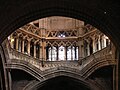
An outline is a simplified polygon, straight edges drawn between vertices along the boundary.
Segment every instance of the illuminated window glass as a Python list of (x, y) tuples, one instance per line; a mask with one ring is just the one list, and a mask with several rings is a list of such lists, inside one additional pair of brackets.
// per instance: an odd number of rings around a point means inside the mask
[(65, 58), (65, 47), (61, 46), (59, 48), (59, 60), (64, 60)]

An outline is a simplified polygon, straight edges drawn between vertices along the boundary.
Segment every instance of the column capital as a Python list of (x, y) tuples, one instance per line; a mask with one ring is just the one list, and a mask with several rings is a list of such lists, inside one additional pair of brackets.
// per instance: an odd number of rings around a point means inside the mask
[(28, 42), (32, 42), (30, 41), (34, 38), (27, 38)]
[(35, 40), (34, 43), (36, 46), (37, 42), (39, 42), (39, 40)]

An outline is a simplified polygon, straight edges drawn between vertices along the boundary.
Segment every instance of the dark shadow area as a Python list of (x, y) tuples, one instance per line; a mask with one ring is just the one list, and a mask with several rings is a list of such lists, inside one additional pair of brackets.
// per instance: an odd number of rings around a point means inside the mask
[(5, 90), (5, 78), (4, 75), (5, 77), (4, 72), (3, 65), (1, 55), (0, 56), (0, 90)]
[(11, 70), (12, 86), (12, 90), (22, 90), (30, 81), (34, 80), (34, 77), (33, 77), (29, 74), (21, 70), (15, 69), (16, 70)]
[(11, 71), (12, 80), (17, 81), (26, 79), (29, 80), (33, 80), (35, 78), (33, 77), (29, 74), (21, 70), (15, 69)]
[(40, 86), (38, 90), (90, 90), (87, 86), (82, 84), (82, 83), (79, 82), (81, 81), (75, 80), (75, 79), (64, 76), (60, 76), (55, 78), (54, 78), (47, 81), (45, 83)]
[(103, 87), (107, 89), (105, 90), (112, 90), (113, 86), (112, 88), (113, 84), (113, 67), (111, 66), (107, 66), (103, 67), (99, 69), (92, 73), (89, 77), (90, 78), (98, 83)]

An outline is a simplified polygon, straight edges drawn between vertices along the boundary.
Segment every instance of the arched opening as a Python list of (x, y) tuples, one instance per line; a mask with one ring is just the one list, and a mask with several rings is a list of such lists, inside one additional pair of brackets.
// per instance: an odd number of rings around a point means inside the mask
[[(11, 62), (13, 61), (18, 62), (18, 63), (22, 61), (22, 62), (27, 63), (31, 65), (31, 67), (37, 68), (33, 70), (37, 71), (39, 69), (44, 72), (46, 70), (48, 70), (52, 68), (58, 68), (62, 66), (64, 67), (71, 68), (77, 68), (83, 76), (87, 78), (89, 75), (90, 70), (95, 71), (93, 70), (95, 69), (92, 70), (92, 65), (98, 66), (97, 65), (98, 62), (102, 63), (106, 62), (103, 60), (105, 60), (110, 64), (108, 61), (109, 59), (114, 60), (115, 63), (115, 49), (110, 49), (110, 42), (114, 48), (115, 48), (113, 44), (107, 36), (105, 35), (92, 25), (84, 23), (84, 21), (78, 20), (77, 19), (60, 16), (50, 16), (52, 17), (48, 17), (36, 20), (29, 23), (23, 26), (17, 30), (10, 36), (9, 35), (8, 41), (12, 41), (12, 39), (17, 39), (15, 43), (10, 42), (10, 45), (8, 49), (8, 53), (10, 53)], [(79, 65), (79, 63), (81, 60), (83, 64)], [(12, 48), (12, 46), (16, 46), (16, 48)], [(20, 37), (18, 37), (20, 35), (24, 35)], [(36, 23), (38, 23), (37, 27)], [(25, 39), (20, 39), (23, 38)], [(25, 65), (28, 66), (30, 65)]]
[[(12, 90), (22, 90), (26, 85), (35, 80), (35, 78), (26, 72), (25, 72), (22, 70), (16, 69), (12, 69), (11, 72), (11, 81), (12, 79), (11, 84)], [(19, 75), (19, 79), (18, 77)]]
[[(4, 28), (1, 28), (1, 31), (5, 31), (3, 33), (5, 34), (1, 35), (0, 35), (1, 37), (0, 42), (1, 42), (11, 33), (18, 28), (27, 23), (30, 21), (40, 18), (50, 16), (56, 15), (65, 16), (71, 17), (79, 19), (81, 18), (87, 22), (90, 22), (91, 24), (96, 26), (100, 28), (100, 30), (104, 32), (105, 34), (109, 36), (112, 41), (113, 41), (115, 45), (119, 47), (119, 38), (116, 37), (119, 36), (119, 33), (116, 33), (117, 30), (115, 30), (115, 32), (112, 32), (112, 30), (114, 30), (114, 26), (109, 22), (107, 22), (107, 19), (105, 19), (107, 16), (104, 17), (103, 12), (101, 12), (101, 10), (97, 9), (95, 13), (93, 9), (93, 11), (94, 12), (89, 12), (92, 11), (91, 9), (89, 10), (88, 8), (87, 10), (83, 7), (84, 5), (89, 7), (89, 5), (86, 5), (80, 2), (78, 2), (82, 4), (80, 5), (75, 2), (70, 4), (69, 5), (69, 1), (63, 2), (57, 1), (57, 2), (53, 0), (53, 2), (48, 2), (50, 1), (45, 0), (45, 2), (42, 2), (42, 5), (40, 1), (38, 4), (38, 2), (36, 3), (37, 0), (35, 2), (28, 4), (27, 2), (27, 6), (22, 7), (24, 8), (15, 9), (19, 11), (13, 11), (16, 12), (13, 16), (10, 14), (7, 15), (10, 15), (6, 17), (10, 17), (12, 16), (12, 19), (5, 20), (3, 21), (7, 22), (0, 25)], [(50, 3), (50, 7), (48, 4), (46, 3)], [(69, 8), (65, 7), (67, 6), (71, 7)], [(55, 3), (59, 3), (58, 5)], [(79, 8), (81, 7), (82, 9)], [(99, 18), (96, 17), (101, 17)], [(6, 31), (11, 31), (9, 32)], [(118, 44), (117, 42), (118, 40)], [(4, 16), (4, 13), (3, 14)], [(105, 22), (102, 22), (103, 21)]]
[(79, 80), (65, 76), (60, 76), (47, 80), (43, 83), (37, 87), (38, 88), (33, 90), (81, 90), (79, 89), (86, 90), (91, 90), (90, 87), (89, 87), (86, 85), (82, 84)]
[[(60, 16), (50, 16), (52, 17), (48, 17), (36, 20), (29, 23), (23, 26), (11, 34), (8, 39), (9, 39), (11, 47), (10, 45), (10, 47), (29, 56), (31, 56), (35, 58), (40, 59), (44, 61), (73, 61), (82, 59), (96, 53), (97, 52), (102, 50), (107, 47), (114, 47), (113, 43), (112, 43), (108, 37), (101, 32), (100, 31), (100, 30), (93, 26), (89, 24), (86, 24), (84, 21), (66, 17)], [(15, 40), (14, 43), (12, 42), (13, 38)], [(36, 27), (36, 23), (38, 24)], [(11, 46), (15, 46), (15, 48), (13, 47)]]
[[(90, 78), (93, 80), (98, 81), (99, 85), (101, 81), (102, 82), (101, 85), (102, 86), (107, 89), (112, 90), (113, 86), (114, 87), (115, 83), (113, 82), (112, 82), (115, 78), (114, 79), (113, 74), (115, 71), (114, 72), (115, 68), (112, 68), (115, 66), (105, 66), (103, 67), (98, 69), (93, 72), (89, 77)], [(103, 85), (104, 83), (105, 85), (106, 86)], [(105, 73), (107, 74), (104, 74)], [(107, 84), (108, 83), (110, 84)], [(114, 89), (115, 89), (116, 88), (114, 88)]]

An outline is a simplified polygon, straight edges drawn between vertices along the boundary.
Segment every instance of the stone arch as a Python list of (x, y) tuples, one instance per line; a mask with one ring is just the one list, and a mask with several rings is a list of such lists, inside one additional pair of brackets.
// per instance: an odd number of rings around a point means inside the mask
[[(4, 31), (5, 35), (4, 37), (2, 34), (1, 38), (1, 42), (9, 35), (15, 30), (25, 24), (36, 19), (51, 16), (65, 16), (74, 18), (82, 20), (91, 24), (97, 27), (98, 28), (110, 37), (111, 40), (115, 43), (117, 38), (115, 38), (115, 36), (111, 33), (115, 33), (110, 31), (115, 30), (114, 26), (110, 23), (102, 10), (98, 8), (90, 7), (91, 6), (93, 2), (91, 2), (88, 6), (85, 2), (77, 1), (67, 1), (69, 0), (62, 1), (60, 0), (56, 1), (54, 0), (50, 1), (46, 0), (42, 1), (37, 0), (35, 1), (30, 3), (26, 2), (25, 2), (25, 6), (23, 3), (23, 8), (20, 7), (15, 10), (16, 11), (10, 12), (14, 15), (10, 18), (9, 22), (7, 18), (8, 17), (4, 18), (7, 23), (6, 24), (2, 26), (1, 31)], [(11, 32), (6, 32), (6, 30), (10, 31)], [(104, 22), (100, 21), (103, 20), (104, 20)], [(49, 2), (49, 6), (48, 4)], [(12, 8), (14, 8), (13, 6)], [(27, 3), (27, 6), (26, 4)]]
[(38, 69), (36, 68), (32, 65), (31, 64), (27, 65), (26, 64), (28, 63), (11, 63), (13, 64), (9, 64), (8, 63), (7, 68), (12, 69), (18, 69), (26, 72), (34, 77), (38, 80), (40, 81), (45, 78), (41, 75), (42, 72)]
[(66, 77), (71, 78), (77, 80), (82, 84), (86, 86), (85, 87), (89, 88), (91, 90), (101, 90), (102, 86), (101, 86), (93, 81), (89, 80), (86, 80), (82, 78), (82, 77), (78, 75), (78, 76), (74, 73), (72, 73), (64, 71), (57, 71), (59, 72), (54, 72), (54, 75), (51, 73), (49, 76), (45, 78), (46, 79), (40, 82), (37, 82), (37, 81), (33, 84), (35, 85), (30, 85), (30, 84), (25, 87), (24, 90), (36, 90), (41, 87), (46, 83), (48, 83), (46, 82), (52, 79), (57, 78), (63, 76), (61, 77)]
[[(38, 68), (32, 67), (32, 65), (27, 66), (21, 63), (16, 64), (14, 63), (15, 64), (12, 63), (11, 67), (10, 65), (6, 65), (9, 66), (6, 68), (15, 69), (19, 69), (24, 71), (35, 77), (38, 81), (35, 82), (35, 83), (38, 87), (40, 83), (41, 85), (41, 83), (46, 81), (47, 80), (57, 77), (62, 76), (66, 76), (72, 78), (77, 79), (83, 82), (88, 83), (92, 82), (94, 84), (89, 86), (93, 86), (95, 83), (95, 82), (90, 80), (90, 79), (87, 78), (87, 79), (81, 75), (80, 71), (76, 69), (69, 68), (61, 66), (61, 67), (52, 68), (48, 70), (42, 71), (36, 69)], [(25, 90), (32, 88), (32, 85), (28, 85), (26, 86), (27, 88)], [(94, 87), (98, 88), (102, 88), (98, 83), (97, 86)], [(100, 89), (94, 89), (97, 90), (102, 90)], [(35, 86), (33, 85), (33, 87), (37, 87)], [(93, 88), (92, 90), (94, 90)]]
[[(35, 83), (35, 85), (39, 86), (39, 83), (40, 85), (43, 81), (44, 83), (46, 79), (47, 80), (57, 77), (62, 76), (66, 76), (71, 78), (78, 79), (81, 81), (91, 83), (89, 82), (93, 83), (94, 84), (89, 86), (93, 86), (99, 89), (91, 89), (94, 90), (101, 90), (102, 87), (98, 84), (96, 85), (98, 86), (94, 86), (95, 82), (93, 81), (91, 82), (92, 81), (88, 78), (82, 76), (85, 76), (81, 74), (79, 70), (75, 69), (62, 66), (60, 67), (53, 68), (43, 71), (37, 70), (37, 68), (36, 68), (30, 64), (29, 64), (26, 66), (27, 63), (24, 62), (22, 63), (18, 61), (18, 62), (15, 63), (15, 62), (10, 65), (8, 63), (7, 67), (8, 65), (8, 68), (13, 69), (19, 69), (24, 71), (30, 74), (35, 77), (38, 81), (33, 82)], [(104, 66), (107, 66), (108, 64), (110, 65), (111, 63), (111, 65), (114, 63), (110, 62), (112, 63), (105, 62), (105, 63), (103, 62), (101, 66), (101, 64), (96, 67), (91, 69), (92, 70), (91, 72), (87, 72), (88, 74), (88, 76), (87, 77), (96, 70)], [(36, 90), (34, 89), (33, 88), (32, 89), (32, 84), (30, 82), (25, 88), (25, 90), (29, 90), (31, 87), (31, 90)], [(33, 87), (37, 87), (35, 86), (33, 84)]]
[(108, 62), (104, 62), (101, 64), (99, 64), (93, 67), (92, 67), (82, 74), (85, 78), (87, 78), (93, 73), (100, 68), (107, 66), (112, 66), (117, 65), (115, 63), (111, 62), (108, 64)]
[[(3, 52), (1, 51), (0, 52), (0, 86), (1, 90), (6, 90), (8, 88), (5, 86), (9, 85), (5, 83), (7, 83), (6, 77), (4, 76), (6, 76), (6, 72), (4, 62), (4, 57), (1, 53)], [(1, 48), (0, 46), (0, 50), (2, 50)]]
[[(83, 20), (97, 27), (98, 28), (107, 35), (109, 36), (109, 37), (114, 43), (117, 47), (118, 49), (120, 45), (119, 39), (120, 37), (118, 37), (119, 35), (118, 30), (120, 29), (115, 27), (115, 23), (110, 22), (108, 17), (110, 16), (103, 13), (106, 11), (104, 11), (99, 8), (97, 8), (95, 9), (94, 4), (91, 4), (94, 3), (97, 5), (94, 1), (88, 4), (84, 4), (86, 3), (86, 0), (83, 2), (82, 2), (79, 0), (70, 1), (70, 0), (51, 0), (53, 1), (45, 0), (38, 0), (32, 1), (32, 0), (30, 1), (25, 1), (23, 5), (23, 3), (21, 3), (20, 7), (16, 6), (20, 4), (19, 1), (15, 4), (14, 2), (13, 5), (13, 6), (7, 5), (9, 4), (9, 1), (7, 1), (8, 3), (5, 4), (5, 7), (7, 6), (11, 7), (8, 9), (7, 7), (5, 10), (6, 11), (1, 12), (2, 14), (0, 18), (1, 22), (0, 23), (1, 32), (0, 37), (0, 43), (9, 35), (18, 28), (27, 23), (36, 19), (45, 17), (50, 16), (56, 15), (59, 16), (65, 16), (74, 18)], [(12, 5), (12, 3), (10, 3), (11, 5)], [(10, 9), (10, 13), (9, 11), (8, 13), (9, 10)], [(114, 31), (114, 32), (111, 31), (115, 30)], [(4, 10), (4, 7), (3, 8)]]

